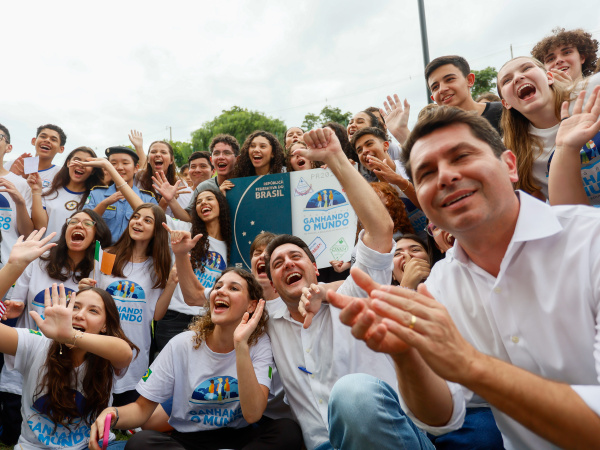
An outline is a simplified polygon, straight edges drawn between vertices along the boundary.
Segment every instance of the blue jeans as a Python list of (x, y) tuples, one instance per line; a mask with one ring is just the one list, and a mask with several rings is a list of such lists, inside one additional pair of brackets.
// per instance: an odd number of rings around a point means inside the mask
[(328, 414), (330, 442), (321, 444), (319, 450), (332, 449), (355, 449), (360, 450), (369, 448), (378, 449), (424, 449), (431, 450), (436, 449), (428, 438), (405, 414), (401, 408), (397, 394), (393, 388), (386, 383), (372, 376), (364, 374), (352, 374), (343, 377), (337, 381), (332, 390), (329, 402), (329, 410)]
[[(127, 441), (123, 440), (115, 440), (108, 443), (107, 449), (116, 450), (124, 449), (126, 444), (127, 444)], [(102, 447), (102, 443), (100, 440), (99, 446)], [(89, 450), (89, 447), (86, 448)]]

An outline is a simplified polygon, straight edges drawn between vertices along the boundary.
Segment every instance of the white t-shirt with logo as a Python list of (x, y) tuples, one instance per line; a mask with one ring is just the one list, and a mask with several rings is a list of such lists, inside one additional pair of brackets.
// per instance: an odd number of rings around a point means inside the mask
[[(186, 331), (171, 339), (153, 363), (146, 374), (139, 382), (136, 388), (141, 395), (151, 401), (161, 403), (173, 397), (173, 409), (168, 423), (179, 432), (192, 432), (219, 429), (224, 427), (241, 428), (249, 424), (244, 420), (239, 400), (238, 380), (235, 350), (228, 353), (216, 353), (209, 349), (206, 343), (202, 343), (198, 349), (194, 349), (193, 338), (196, 332)], [(273, 361), (269, 337), (265, 334), (261, 336), (256, 344), (250, 347), (250, 355), (258, 383), (270, 389)]]
[[(78, 291), (78, 283), (74, 281), (71, 277), (64, 282), (50, 277), (47, 273), (47, 263), (39, 259), (28, 265), (23, 273), (16, 282), (12, 295), (12, 300), (17, 301), (24, 302), (25, 306), (22, 314), (18, 317), (16, 327), (19, 328), (38, 330), (37, 326), (29, 314), (29, 311), (35, 311), (42, 317), (44, 317), (44, 289), (51, 288), (53, 283), (64, 284), (66, 294)], [(0, 391), (12, 393), (20, 395), (23, 381), (20, 373), (15, 370), (10, 370), (5, 364), (0, 374)], [(9, 355), (5, 355), (5, 361), (14, 358)]]
[[(85, 192), (75, 192), (71, 191), (65, 187), (59, 189), (54, 193), (48, 196), (42, 196), (42, 202), (45, 210), (48, 216), (48, 223), (46, 235), (54, 231), (57, 233), (52, 242), (59, 241), (62, 228), (66, 221), (78, 208), (78, 206)], [(48, 191), (49, 189), (44, 190)]]
[[(57, 448), (78, 450), (87, 448), (90, 434), (90, 427), (80, 418), (76, 419), (70, 428), (60, 425), (59, 424), (54, 432), (54, 424), (48, 416), (43, 413), (47, 397), (46, 393), (36, 396), (40, 384), (45, 373), (45, 365), (48, 349), (52, 341), (43, 336), (40, 332), (22, 328), (18, 328), (18, 347), (14, 359), (6, 362), (13, 369), (20, 372), (24, 379), (21, 409), (23, 420), (21, 427), (21, 433), (16, 448), (30, 450)], [(81, 412), (85, 401), (83, 394), (82, 382), (87, 368), (87, 361), (74, 369), (77, 386), (70, 391), (75, 397), (77, 407)], [(110, 441), (114, 440), (115, 436), (111, 432)]]
[(119, 311), (121, 327), (127, 336), (140, 350), (136, 358), (136, 352), (127, 372), (122, 378), (116, 381), (113, 389), (114, 393), (122, 393), (134, 389), (137, 383), (148, 368), (151, 339), (151, 323), (153, 319), (157, 301), (164, 290), (153, 288), (156, 277), (152, 258), (150, 257), (143, 263), (127, 263), (123, 269), (124, 278), (106, 275), (100, 272), (97, 282), (97, 287), (106, 290), (113, 298)]
[[(8, 260), (11, 249), (15, 244), (19, 236), (17, 228), (17, 218), (16, 205), (10, 195), (5, 192), (0, 192), (0, 227), (2, 235), (2, 241), (0, 247), (0, 254), (2, 263), (5, 264)], [(26, 181), (21, 177), (11, 172), (1, 178), (11, 182), (24, 198), (27, 211), (31, 215), (32, 198), (30, 188)]]

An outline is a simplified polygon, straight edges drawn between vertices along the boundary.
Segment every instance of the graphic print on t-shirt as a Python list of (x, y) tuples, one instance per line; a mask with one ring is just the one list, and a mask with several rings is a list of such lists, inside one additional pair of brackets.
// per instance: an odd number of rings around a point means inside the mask
[[(36, 436), (39, 442), (45, 446), (63, 448), (78, 446), (89, 440), (90, 428), (82, 422), (81, 417), (74, 419), (70, 429), (61, 425), (57, 425), (55, 432), (54, 427), (55, 425), (46, 414), (48, 406), (48, 393), (33, 401), (31, 409), (36, 413), (27, 418), (27, 423), (30, 429)], [(81, 416), (83, 412), (85, 401), (84, 396), (76, 390), (70, 389), (69, 391), (74, 397), (77, 409)]]
[(7, 231), (10, 229), (12, 220), (11, 217), (12, 210), (9, 202), (5, 196), (0, 193), (0, 229), (3, 231)]
[[(189, 401), (189, 405), (191, 409), (188, 413), (190, 421), (197, 422), (201, 422), (206, 425), (211, 425), (217, 427), (227, 426), (227, 424), (243, 416), (239, 402), (238, 380), (233, 377), (225, 375), (218, 375), (210, 378), (202, 382), (195, 388)], [(227, 406), (232, 403), (232, 407)]]
[(209, 251), (204, 263), (206, 268), (202, 274), (200, 268), (195, 269), (195, 275), (205, 289), (212, 289), (216, 279), (226, 267), (225, 259), (217, 252), (213, 251)]
[(109, 285), (106, 290), (114, 299), (119, 312), (121, 322), (139, 323), (143, 323), (143, 312), (146, 301), (145, 293), (142, 286), (130, 280), (118, 280)]

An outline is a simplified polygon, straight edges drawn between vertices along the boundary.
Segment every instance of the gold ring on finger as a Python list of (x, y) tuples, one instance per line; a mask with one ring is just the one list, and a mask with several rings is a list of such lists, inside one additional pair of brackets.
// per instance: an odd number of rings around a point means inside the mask
[(417, 317), (414, 315), (412, 315), (410, 320), (409, 327), (411, 330), (415, 328), (414, 327), (417, 321)]

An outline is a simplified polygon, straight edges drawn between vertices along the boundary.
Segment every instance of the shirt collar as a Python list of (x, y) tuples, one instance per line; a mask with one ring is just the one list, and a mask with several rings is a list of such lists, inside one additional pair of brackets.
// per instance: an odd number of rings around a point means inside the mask
[[(508, 249), (512, 247), (513, 243), (530, 241), (545, 238), (554, 235), (562, 230), (562, 226), (552, 211), (551, 206), (541, 201), (522, 191), (518, 190), (516, 194), (519, 200), (520, 206), (516, 227), (510, 242)], [(455, 259), (459, 262), (466, 264), (471, 260), (457, 240), (454, 247), (448, 251), (447, 256), (450, 260)]]

